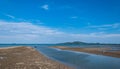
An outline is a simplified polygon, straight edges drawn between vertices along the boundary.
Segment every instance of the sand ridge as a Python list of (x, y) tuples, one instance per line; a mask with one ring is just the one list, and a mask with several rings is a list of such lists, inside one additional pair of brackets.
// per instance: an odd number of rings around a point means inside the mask
[(72, 68), (67, 66), (56, 61), (54, 61), (46, 57), (35, 49), (31, 47), (28, 47), (21, 46), (17, 47), (13, 47), (1, 48), (0, 51), (0, 69), (74, 69)]
[(63, 50), (69, 50), (74, 51), (83, 52), (95, 54), (100, 55), (108, 56), (120, 58), (120, 51), (110, 51), (108, 50), (112, 50), (112, 49), (108, 47), (98, 48), (84, 48), (76, 47), (72, 48), (74, 47), (62, 46), (54, 46), (51, 48), (57, 48)]

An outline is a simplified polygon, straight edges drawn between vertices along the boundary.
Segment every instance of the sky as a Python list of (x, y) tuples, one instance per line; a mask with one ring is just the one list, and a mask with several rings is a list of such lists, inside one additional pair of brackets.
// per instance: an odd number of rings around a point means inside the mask
[(79, 41), (93, 43), (99, 42), (100, 43), (120, 43), (120, 0), (0, 0), (0, 43), (58, 43), (75, 41)]

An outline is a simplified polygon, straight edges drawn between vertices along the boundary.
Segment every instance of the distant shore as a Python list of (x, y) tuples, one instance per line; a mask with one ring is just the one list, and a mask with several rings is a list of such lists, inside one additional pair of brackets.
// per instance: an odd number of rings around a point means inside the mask
[(90, 53), (98, 55), (102, 55), (114, 57), (120, 58), (120, 51), (108, 51), (113, 49), (107, 47), (105, 48), (106, 47), (102, 48), (83, 48), (75, 47), (75, 48), (63, 46), (53, 46), (53, 48), (57, 48), (63, 50), (69, 50), (74, 51), (83, 52)]
[(20, 47), (12, 47), (0, 48), (0, 69), (74, 69), (72, 68), (67, 66), (56, 61), (50, 59), (46, 57), (42, 54), (33, 48), (31, 47), (18, 46)]

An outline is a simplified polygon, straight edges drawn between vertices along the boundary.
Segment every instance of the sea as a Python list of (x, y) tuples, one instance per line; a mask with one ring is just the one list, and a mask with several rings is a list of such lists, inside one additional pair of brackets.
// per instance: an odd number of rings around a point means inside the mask
[(62, 50), (54, 48), (49, 47), (52, 46), (63, 46), (78, 47), (100, 47), (98, 48), (103, 47), (109, 47), (113, 49), (112, 51), (119, 50), (120, 50), (120, 45), (116, 44), (118, 45), (114, 44), (116, 45), (67, 45), (51, 44), (0, 44), (0, 48), (5, 47), (21, 46), (30, 46), (36, 48), (36, 50), (37, 50), (41, 53), (43, 54), (50, 59), (54, 60), (69, 66), (74, 67), (77, 69), (120, 69), (120, 58), (113, 57), (100, 55), (91, 54), (82, 52), (71, 51), (67, 50)]

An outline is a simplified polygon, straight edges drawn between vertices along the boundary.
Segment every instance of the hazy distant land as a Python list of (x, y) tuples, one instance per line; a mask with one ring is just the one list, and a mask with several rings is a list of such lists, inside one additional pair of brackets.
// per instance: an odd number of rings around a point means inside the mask
[(79, 45), (120, 45), (120, 44), (112, 43), (90, 43), (78, 41), (72, 41), (74, 42), (70, 42), (58, 43), (56, 44), (60, 44), (71, 45), (76, 45), (74, 44)]

